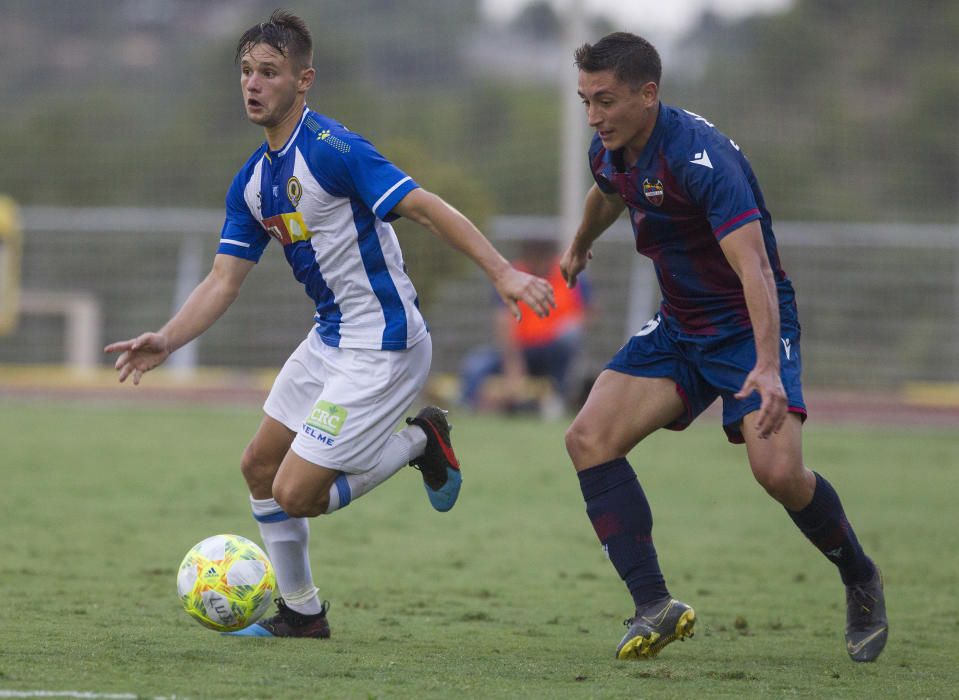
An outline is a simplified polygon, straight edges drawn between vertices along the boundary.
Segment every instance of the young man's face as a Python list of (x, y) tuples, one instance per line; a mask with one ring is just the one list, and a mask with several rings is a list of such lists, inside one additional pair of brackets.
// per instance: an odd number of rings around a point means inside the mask
[(605, 148), (611, 151), (626, 147), (641, 149), (655, 125), (657, 115), (658, 89), (655, 83), (647, 83), (635, 90), (628, 84), (617, 79), (613, 71), (587, 72), (580, 70), (577, 90), (586, 107), (589, 126), (597, 131)]
[(255, 45), (241, 57), (240, 63), (241, 73), (241, 86), (247, 117), (254, 123), (267, 128), (277, 126), (294, 106), (301, 87), (303, 71), (296, 69), (293, 63), (285, 56), (267, 44), (260, 43)]

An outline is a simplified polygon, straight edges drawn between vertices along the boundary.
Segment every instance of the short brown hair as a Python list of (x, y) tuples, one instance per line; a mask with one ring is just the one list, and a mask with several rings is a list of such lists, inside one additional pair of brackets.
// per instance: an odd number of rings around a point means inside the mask
[(248, 29), (241, 37), (236, 47), (235, 62), (239, 63), (242, 57), (256, 45), (262, 43), (268, 45), (304, 69), (312, 65), (312, 37), (304, 21), (299, 17), (285, 10), (277, 9), (271, 15), (267, 22), (260, 23)]
[(611, 70), (617, 79), (637, 89), (648, 82), (660, 83), (662, 70), (660, 57), (654, 46), (642, 37), (626, 32), (615, 32), (604, 37), (594, 45), (586, 43), (576, 50), (574, 56), (576, 65), (579, 70), (590, 73)]

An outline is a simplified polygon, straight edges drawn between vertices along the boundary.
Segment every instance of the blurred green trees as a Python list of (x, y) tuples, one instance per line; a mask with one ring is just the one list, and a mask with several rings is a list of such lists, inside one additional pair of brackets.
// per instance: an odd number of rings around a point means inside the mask
[[(956, 134), (959, 117), (959, 4), (948, 0), (929, 0), (918, 6), (886, 0), (797, 0), (789, 11), (728, 23), (710, 16), (666, 53), (663, 99), (706, 116), (741, 145), (753, 162), (777, 218), (954, 222), (957, 218), (959, 175)], [(233, 58), (234, 41), (247, 25), (271, 12), (272, 1), (185, 3), (8, 0), (0, 3), (5, 39), (0, 45), (0, 152), (0, 189), (29, 204), (188, 206), (219, 207), (231, 176), (260, 140), (261, 132), (244, 119)], [(477, 1), (412, 0), (401, 4), (379, 0), (328, 0), (303, 12), (314, 33), (318, 79), (309, 104), (368, 137), (427, 187), (440, 191), (455, 184), (454, 204), (485, 214), (552, 214), (557, 211), (559, 91), (576, 88), (475, 70), (475, 54), (462, 50), (481, 28)], [(512, 29), (517, 46), (549, 46), (542, 28), (553, 26), (541, 2), (518, 17)]]
[(685, 44), (699, 47), (701, 62), (690, 70), (696, 77), (675, 87), (685, 107), (707, 116), (744, 148), (753, 163), (774, 212), (779, 218), (873, 221), (921, 221), (953, 223), (959, 218), (959, 33), (959, 4), (948, 0), (929, 0), (917, 4), (880, 0), (798, 0), (788, 12), (729, 24), (708, 16)]

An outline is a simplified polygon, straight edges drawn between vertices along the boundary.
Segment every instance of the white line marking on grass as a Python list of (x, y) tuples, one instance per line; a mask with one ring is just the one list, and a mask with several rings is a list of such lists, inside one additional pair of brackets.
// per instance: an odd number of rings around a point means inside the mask
[[(69, 691), (35, 690), (24, 691), (0, 689), (0, 698), (75, 698), (83, 700), (136, 700), (145, 696), (129, 693), (102, 693), (83, 691)], [(176, 695), (168, 697), (156, 696), (150, 700), (178, 700)]]

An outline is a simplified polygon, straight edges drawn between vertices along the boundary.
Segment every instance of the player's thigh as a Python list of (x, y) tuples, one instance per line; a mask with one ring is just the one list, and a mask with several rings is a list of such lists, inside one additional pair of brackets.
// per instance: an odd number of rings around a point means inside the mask
[(581, 470), (624, 456), (641, 440), (656, 430), (673, 423), (686, 413), (686, 408), (677, 390), (676, 382), (672, 378), (633, 376), (605, 369), (596, 380), (584, 405), (568, 430), (566, 438), (567, 448), (577, 470)]
[(341, 472), (316, 465), (306, 460), (291, 450), (286, 453), (273, 482), (272, 489), (273, 496), (286, 513), (292, 517), (312, 517), (322, 514), (327, 508), (330, 489)]
[(802, 451), (802, 417), (798, 414), (790, 412), (779, 431), (764, 439), (760, 438), (756, 426), (759, 416), (758, 410), (744, 416), (742, 433), (745, 441), (750, 467), (755, 478), (770, 494), (786, 505), (804, 506), (811, 497), (815, 477), (811, 478), (803, 462)]
[(268, 415), (264, 415), (257, 429), (248, 446), (247, 450), (255, 461), (274, 465), (274, 470), (278, 467), (292, 443), (295, 433), (283, 424)]

